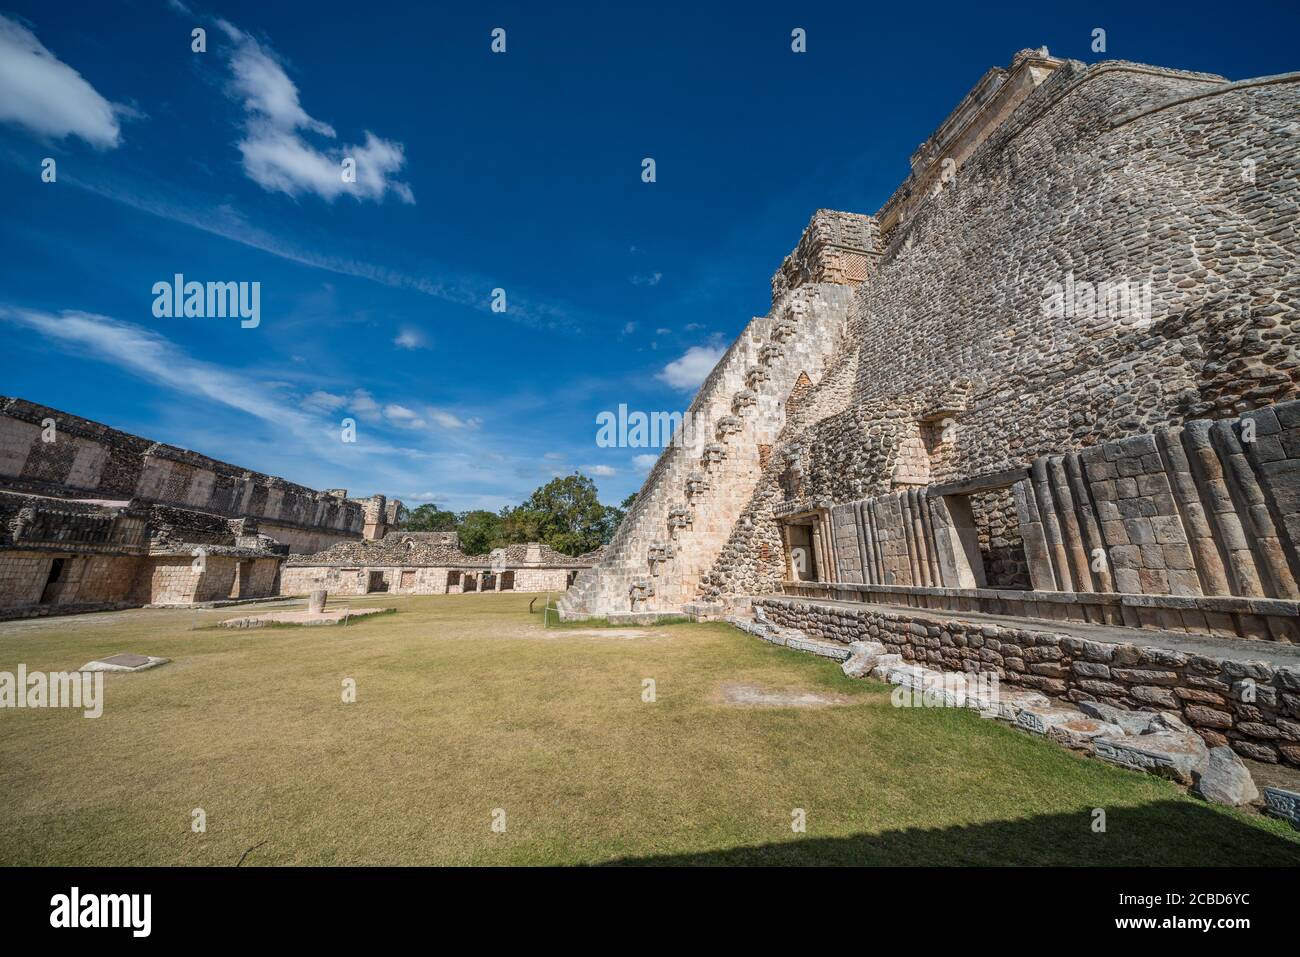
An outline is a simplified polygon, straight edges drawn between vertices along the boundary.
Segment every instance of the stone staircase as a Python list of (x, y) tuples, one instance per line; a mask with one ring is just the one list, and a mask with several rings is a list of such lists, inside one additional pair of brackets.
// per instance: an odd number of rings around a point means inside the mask
[(679, 440), (664, 450), (598, 566), (583, 571), (558, 605), (564, 618), (680, 613), (697, 599), (701, 580), (712, 567), (754, 491), (762, 471), (760, 446), (772, 446), (785, 423), (786, 401), (802, 374), (816, 384), (844, 336), (852, 286), (838, 283), (809, 283), (783, 293), (768, 316), (754, 318), (708, 377), (685, 416)]

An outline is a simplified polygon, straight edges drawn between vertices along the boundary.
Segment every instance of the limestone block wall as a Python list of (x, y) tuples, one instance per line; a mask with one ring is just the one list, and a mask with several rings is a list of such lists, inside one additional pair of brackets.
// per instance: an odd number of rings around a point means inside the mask
[(1035, 588), (1064, 591), (1300, 598), (1300, 540), (1292, 536), (1300, 529), (1300, 401), (1291, 401), (1246, 413), (1237, 419), (1199, 420), (1060, 456), (1039, 458), (1017, 490), (1017, 501)]
[(0, 551), (0, 606), (15, 606), (39, 603), (48, 578), (53, 556), (47, 553), (15, 550)]
[(200, 574), (192, 565), (193, 559), (178, 557), (150, 559), (146, 574), (142, 576), (138, 599), (141, 604), (188, 604), (199, 600)]
[(518, 569), (514, 571), (514, 591), (525, 592), (564, 592), (568, 586), (568, 577), (571, 570), (563, 568), (539, 568), (535, 569)]
[(583, 572), (559, 604), (563, 615), (575, 617), (634, 611), (677, 610), (698, 597), (700, 580), (714, 563), (762, 473), (762, 459), (784, 426), (787, 399), (800, 381), (818, 381), (841, 341), (850, 291), (848, 286), (814, 282), (786, 294), (769, 315), (753, 319), (706, 380), (684, 419), (692, 425), (690, 441), (666, 447), (597, 566)]
[(1102, 643), (1030, 626), (973, 623), (936, 614), (832, 606), (786, 598), (763, 598), (756, 602), (772, 621), (821, 639), (844, 642), (870, 639), (884, 643), (888, 651), (937, 670), (992, 672), (1013, 688), (1029, 689), (1075, 701), (1095, 700), (1129, 709), (1175, 710), (1211, 747), (1227, 744), (1244, 756), (1266, 762), (1300, 766), (1300, 667), (1275, 665), (1262, 661), (1242, 661), (1141, 644), (1140, 632), (1131, 643)]
[[(239, 468), (186, 450), (153, 442), (68, 413), (15, 398), (0, 398), (0, 487), (70, 498), (91, 498), (164, 504), (228, 517), (261, 519), (297, 551), (311, 552), (339, 541), (361, 538), (367, 526), (365, 510), (370, 509), (372, 536), (377, 536), (401, 503), (385, 501), (382, 496), (360, 501), (349, 500), (342, 494), (312, 490), (276, 477)], [(54, 422), (53, 441), (44, 441), (47, 421)]]
[(359, 567), (346, 569), (324, 566), (302, 566), (285, 564), (280, 570), (280, 594), (287, 596), (309, 595), (311, 591), (324, 588), (332, 594), (345, 595), (356, 595), (365, 594), (367, 578)]
[[(777, 590), (782, 566), (772, 561), (782, 515), (806, 503), (852, 503), (898, 491), (898, 483), (944, 484), (1043, 463), (1050, 492), (1073, 488), (1070, 471), (1054, 476), (1053, 461), (1143, 434), (1157, 440), (1161, 469), (1123, 476), (1142, 488), (1118, 520), (1151, 519), (1151, 536), (1172, 534), (1175, 516), (1187, 541), (1122, 540), (1119, 524), (1100, 543), (1126, 588), (1225, 594), (1287, 595), (1295, 558), (1280, 533), (1294, 524), (1295, 475), (1279, 434), (1238, 456), (1225, 445), (1240, 427), (1210, 426), (1208, 442), (1224, 482), (1198, 478), (1199, 432), (1179, 437), (1189, 469), (1169, 461), (1157, 431), (1201, 418), (1234, 422), (1244, 413), (1295, 398), (1299, 378), (1300, 140), (1291, 131), (1300, 109), (1300, 74), (1231, 84), (1218, 77), (1126, 63), (1083, 64), (1064, 61), (964, 161), (954, 179), (922, 199), (889, 237), (881, 261), (854, 293), (846, 350), (832, 365), (854, 370), (849, 389), (823, 381), (810, 397), (819, 417), (786, 430), (706, 583), (712, 597)], [(1210, 540), (1221, 553), (1228, 585), (1205, 583)], [(783, 480), (783, 456), (796, 445), (806, 462), (795, 484)], [(1119, 296), (1096, 298), (1097, 289), (1122, 279), (1133, 285), (1127, 312)], [(1050, 541), (1054, 574), (1080, 557)], [(1201, 496), (1208, 540), (1188, 496)], [(1249, 542), (1231, 528), (1234, 514)], [(1040, 560), (1033, 584), (1045, 583)], [(1076, 532), (1086, 546), (1087, 523)]]

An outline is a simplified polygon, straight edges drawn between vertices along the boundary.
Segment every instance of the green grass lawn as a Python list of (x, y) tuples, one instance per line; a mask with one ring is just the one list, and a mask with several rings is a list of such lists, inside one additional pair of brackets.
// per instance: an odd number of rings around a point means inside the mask
[[(173, 663), (139, 674), (107, 675), (104, 715), (92, 721), (71, 710), (0, 710), (0, 864), (387, 864), (756, 863), (983, 864), (1300, 864), (1300, 839), (1285, 823), (1206, 805), (1167, 782), (1086, 759), (961, 709), (894, 709), (886, 685), (846, 679), (834, 662), (774, 647), (723, 624), (681, 624), (592, 635), (583, 628), (544, 628), (523, 594), (384, 598), (398, 613), (347, 626), (230, 631), (209, 626), (246, 610), (134, 611), (0, 626), (0, 670), (71, 670), (96, 657), (126, 651), (171, 657)], [(818, 709), (739, 707), (722, 702), (717, 689), (728, 681), (842, 695), (844, 703)], [(1092, 831), (1092, 808), (1106, 809), (1106, 833)], [(794, 808), (806, 811), (807, 833), (791, 832)], [(194, 808), (206, 811), (207, 833), (190, 830)], [(356, 679), (357, 702), (342, 702), (343, 679)], [(642, 702), (644, 678), (655, 679), (657, 702)], [(506, 832), (491, 830), (497, 808), (505, 810)]]

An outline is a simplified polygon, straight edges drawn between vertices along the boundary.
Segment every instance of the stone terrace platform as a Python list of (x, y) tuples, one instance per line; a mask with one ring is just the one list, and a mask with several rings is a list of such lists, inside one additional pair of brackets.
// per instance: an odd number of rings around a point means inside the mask
[(1284, 642), (1220, 637), (1176, 631), (1087, 622), (1031, 619), (985, 613), (781, 595), (764, 595), (748, 599), (756, 613), (782, 628), (794, 629), (810, 639), (847, 644), (856, 641), (877, 641), (906, 662), (945, 672), (992, 672), (1012, 689), (1031, 690), (1073, 702), (1095, 701), (1125, 710), (1171, 711), (1198, 733), (1210, 748), (1228, 745), (1241, 756), (1266, 763), (1300, 767), (1300, 646)]
[[(988, 625), (1050, 631), (1056, 634), (1108, 644), (1128, 644), (1160, 648), (1191, 655), (1221, 658), (1225, 660), (1265, 662), (1274, 667), (1300, 667), (1300, 646), (1267, 640), (1251, 640), (1235, 638), (1221, 638), (1185, 632), (1041, 618), (1007, 616), (973, 611), (959, 612), (903, 605), (831, 599), (815, 599), (787, 596), (789, 600), (832, 609), (865, 610), (879, 614), (905, 614), (908, 619), (925, 621), (940, 625), (955, 620), (971, 625)], [(782, 596), (756, 596), (751, 601), (758, 603)]]

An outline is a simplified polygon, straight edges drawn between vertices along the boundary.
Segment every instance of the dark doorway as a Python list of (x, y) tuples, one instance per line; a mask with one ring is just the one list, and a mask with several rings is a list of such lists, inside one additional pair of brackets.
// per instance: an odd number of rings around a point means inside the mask
[(510, 591), (514, 589), (514, 571), (504, 571), (500, 577), (500, 591)]
[(46, 604), (53, 603), (57, 599), (65, 567), (65, 558), (57, 558), (52, 561), (49, 573), (39, 603)]
[(384, 580), (384, 575), (382, 571), (370, 571), (368, 577), (367, 593), (380, 592), (388, 592), (388, 583)]

